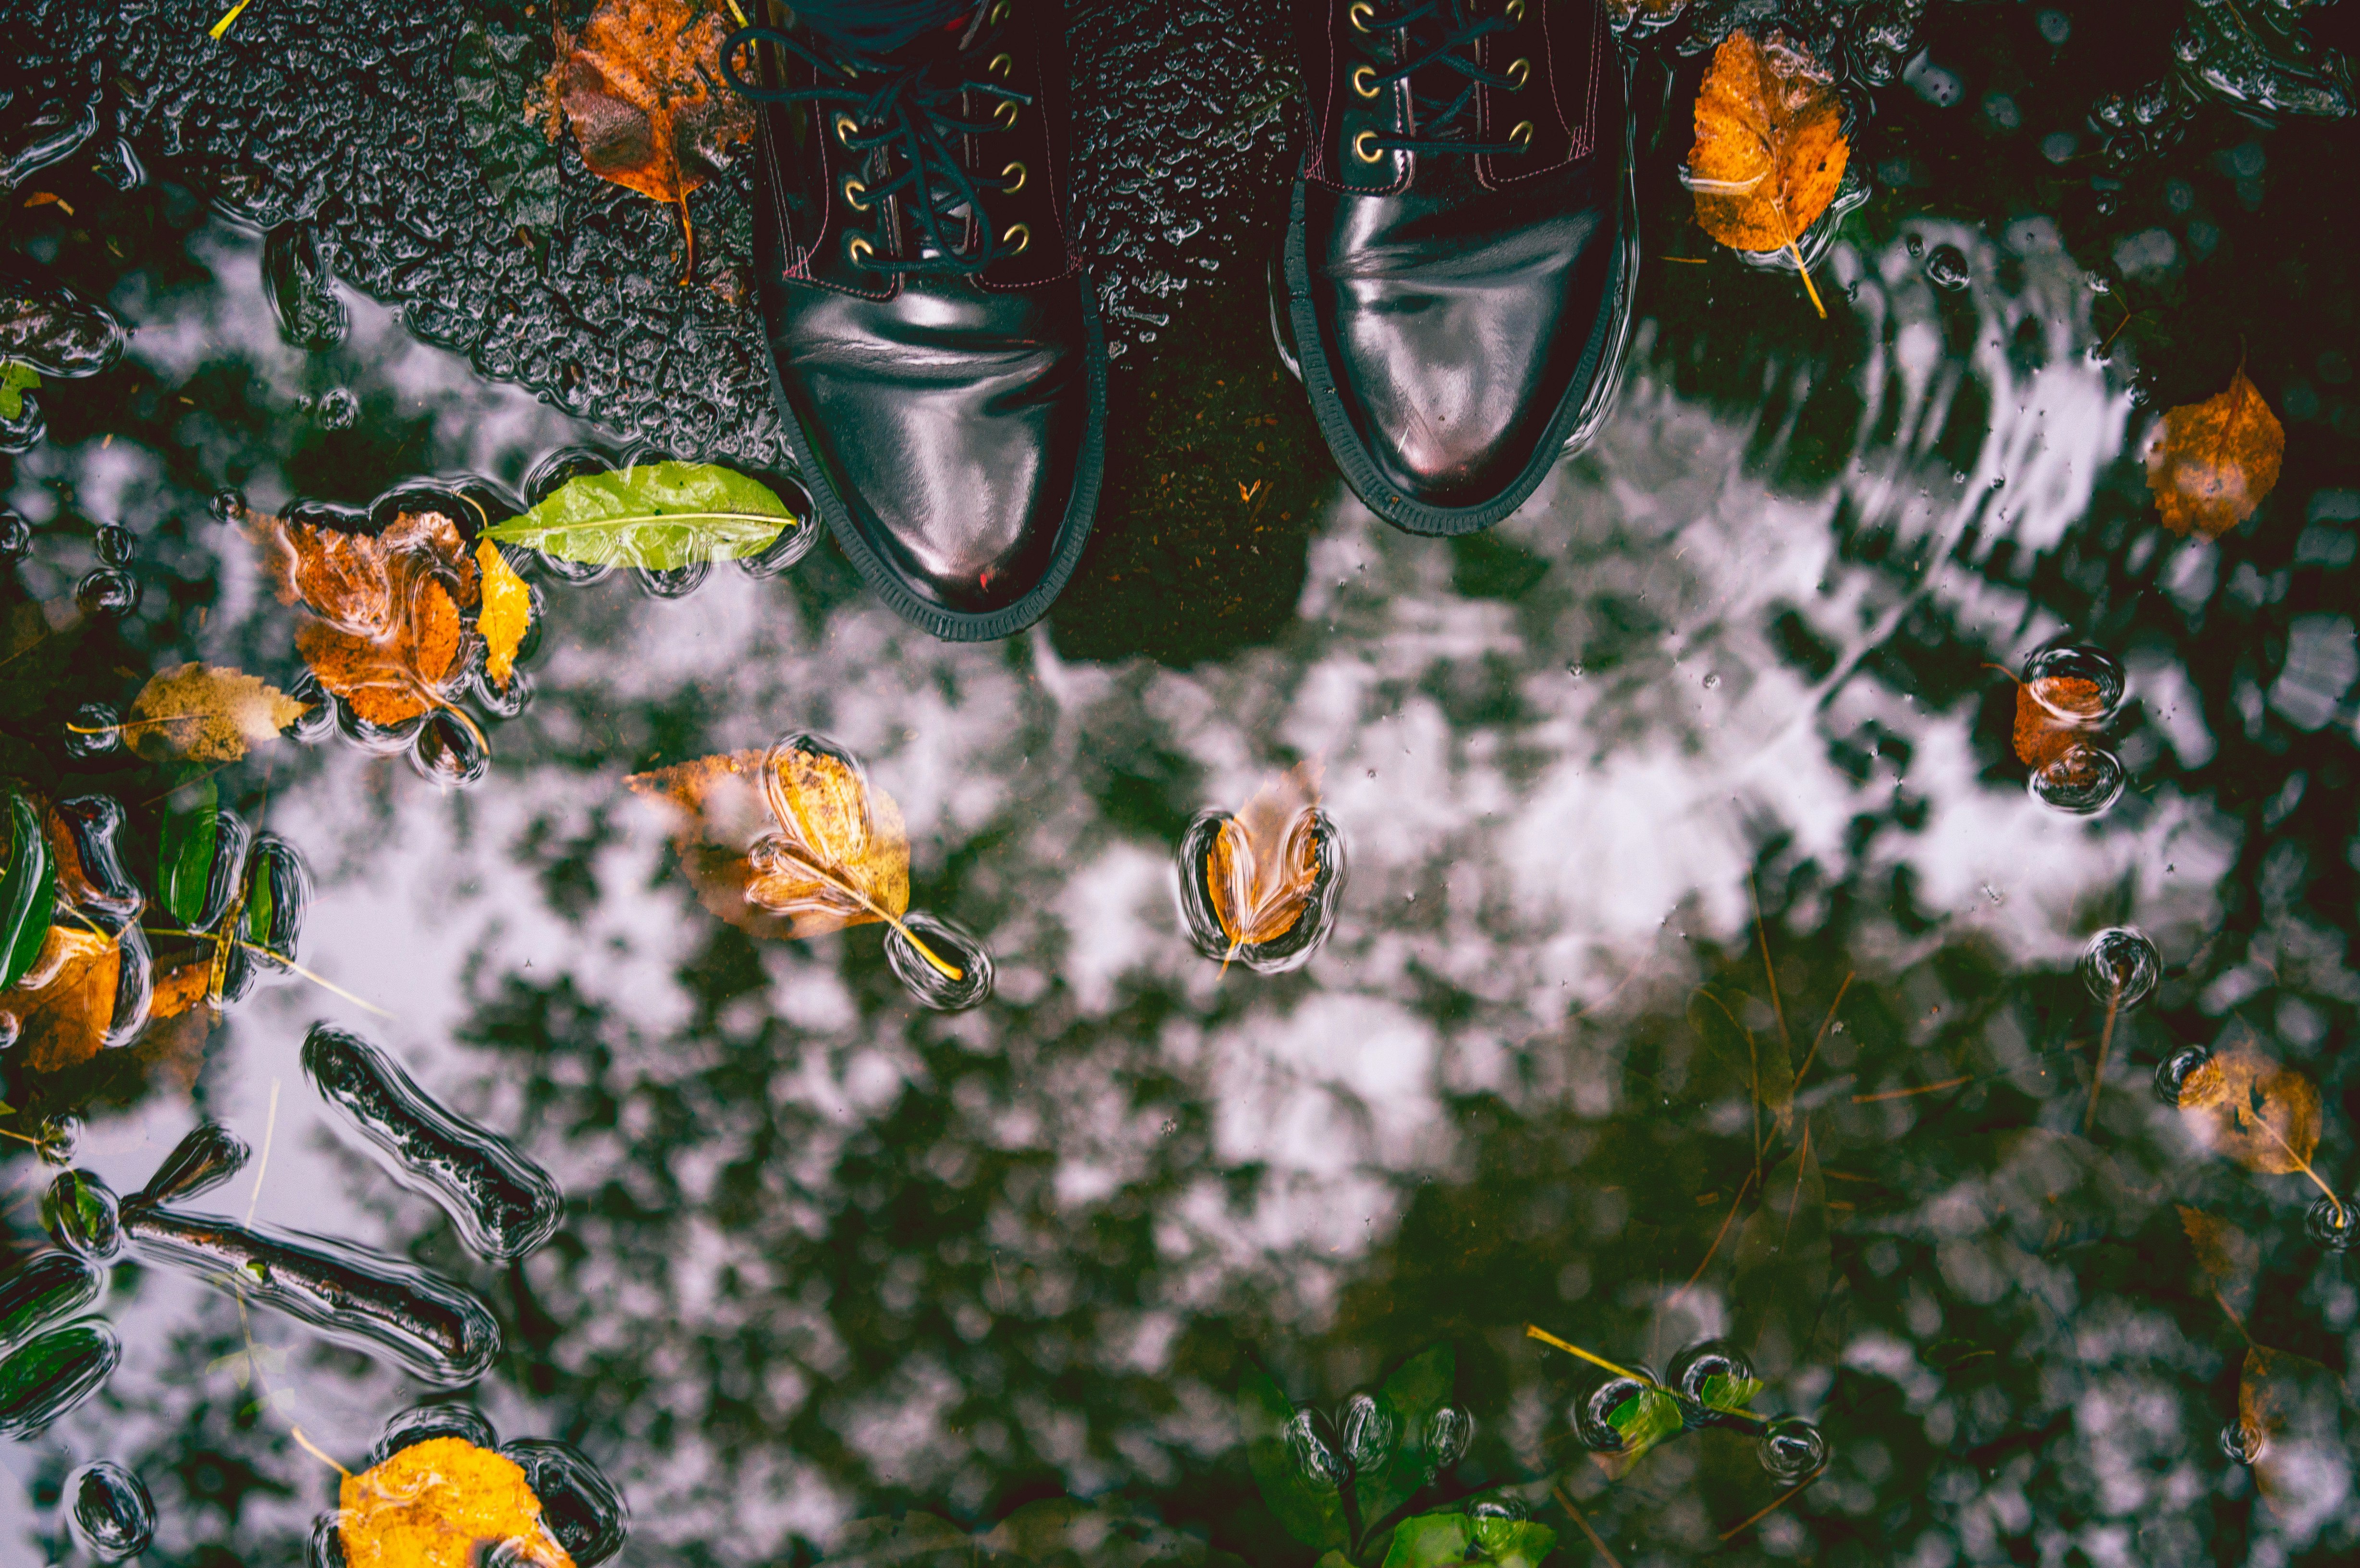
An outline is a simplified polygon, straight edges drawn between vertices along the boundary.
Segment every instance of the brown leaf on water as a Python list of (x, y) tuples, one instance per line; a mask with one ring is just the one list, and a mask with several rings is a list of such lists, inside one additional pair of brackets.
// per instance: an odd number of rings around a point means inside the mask
[(2248, 1347), (2240, 1368), (2237, 1421), (2260, 1494), (2273, 1510), (2300, 1515), (2316, 1504), (2317, 1477), (2348, 1463), (2344, 1412), (2350, 1400), (2342, 1377), (2322, 1363), (2281, 1350), (2256, 1345)]
[(2307, 1173), (2322, 1130), (2322, 1103), (2317, 1088), (2306, 1074), (2272, 1061), (2246, 1045), (2215, 1054), (2181, 1082), (2178, 1104), (2182, 1118), (2209, 1149), (2256, 1171), (2273, 1174)]
[(632, 791), (665, 811), (688, 879), (707, 910), (756, 936), (803, 939), (871, 921), (897, 922), (908, 907), (908, 844), (901, 811), (890, 796), (869, 784), (862, 771), (837, 755), (799, 745), (696, 759), (626, 779)]
[(1719, 46), (1695, 103), (1695, 138), (1687, 167), (1698, 223), (1716, 241), (1749, 252), (1787, 249), (1829, 206), (1841, 184), (1848, 156), (1841, 102), (1832, 91), (1832, 77), (1802, 45), (1777, 32), (1759, 42), (1744, 32), (1734, 32)]
[(338, 1534), (346, 1568), (471, 1568), (478, 1562), (516, 1560), (537, 1568), (574, 1568), (572, 1560), (550, 1530), (525, 1472), (514, 1460), (456, 1437), (436, 1437), (405, 1447), (369, 1470), (344, 1477), (339, 1493)]
[(268, 516), (253, 517), (250, 525), (281, 601), (308, 607), (296, 630), (296, 648), (325, 688), (346, 701), (362, 720), (390, 727), (447, 704), (458, 670), (463, 632), (462, 611), (477, 605), (481, 576), (454, 521), (440, 513), (401, 514), (382, 533), (366, 536)]
[(153, 981), (149, 1017), (153, 1020), (161, 1021), (178, 1017), (202, 1003), (213, 1000), (212, 985), (215, 964), (209, 953), (169, 968), (159, 968)]
[(2018, 685), (2014, 727), (2014, 746), (2019, 760), (2037, 769), (2048, 767), (2073, 749), (2104, 712), (2103, 692), (2095, 681), (2066, 676), (2042, 676)]
[(12, 989), (0, 994), (0, 1009), (17, 1019), (17, 1050), (29, 1071), (45, 1073), (74, 1065), (96, 1054), (114, 1018), (120, 958), (115, 942), (79, 925), (52, 925), (33, 964)]
[(578, 35), (558, 28), (556, 59), (543, 86), (551, 111), (573, 130), (585, 165), (599, 177), (679, 209), (686, 234), (686, 197), (717, 176), (730, 160), (730, 148), (749, 139), (756, 125), (750, 103), (721, 82), (720, 44), (733, 28), (718, 0), (601, 0)]
[(2169, 409), (2163, 428), (2147, 455), (2147, 481), (2165, 525), (2178, 534), (2212, 539), (2249, 517), (2278, 483), (2285, 446), (2285, 429), (2240, 365), (2225, 391), (2201, 403)]
[(2260, 1244), (2227, 1222), (2184, 1205), (2176, 1205), (2180, 1221), (2201, 1268), (2232, 1310), (2242, 1314), (2250, 1308), (2260, 1261)]
[(1223, 931), (1234, 946), (1257, 946), (1283, 937), (1303, 915), (1317, 881), (1319, 864), (1314, 811), (1318, 800), (1318, 765), (1307, 761), (1263, 784), (1239, 812), (1223, 822), (1205, 864), (1207, 893)]
[(228, 762), (242, 759), (250, 746), (272, 740), (304, 713), (306, 705), (255, 677), (237, 670), (191, 662), (156, 673), (135, 698), (124, 727), (136, 751), (151, 758), (182, 757), (193, 760)]

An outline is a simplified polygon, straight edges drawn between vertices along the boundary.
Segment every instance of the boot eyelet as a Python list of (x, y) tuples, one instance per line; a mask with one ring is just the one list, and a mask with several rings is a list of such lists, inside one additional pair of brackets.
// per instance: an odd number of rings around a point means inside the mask
[(847, 177), (843, 183), (843, 195), (847, 205), (856, 211), (864, 212), (871, 210), (873, 203), (863, 199), (868, 190), (864, 183), (856, 179)]
[(1021, 112), (1020, 107), (1013, 100), (1002, 100), (992, 113), (992, 120), (1004, 128), (1012, 128), (1016, 124)]
[(1005, 80), (1011, 76), (1014, 60), (1011, 53), (1003, 52), (995, 56), (988, 64), (986, 68), (988, 73)]
[(1381, 90), (1376, 82), (1373, 68), (1364, 64), (1354, 69), (1349, 77), (1355, 93), (1365, 99), (1378, 98)]
[(1520, 91), (1527, 84), (1531, 71), (1531, 64), (1528, 59), (1519, 58), (1509, 65), (1505, 73), (1510, 82), (1509, 92)]
[(874, 254), (874, 246), (869, 241), (858, 234), (847, 234), (846, 242), (846, 251), (848, 258), (857, 265), (864, 265)]
[(1020, 256), (1029, 247), (1030, 234), (1029, 226), (1022, 223), (1011, 224), (1001, 237), (1001, 244), (1012, 246), (1008, 254), (1011, 256)]
[(1509, 134), (1509, 140), (1520, 148), (1528, 147), (1532, 142), (1535, 127), (1532, 121), (1522, 121), (1513, 126)]
[(1357, 0), (1348, 8), (1348, 16), (1354, 29), (1364, 34), (1371, 31), (1369, 20), (1374, 16), (1374, 5), (1367, 0)]
[(1002, 171), (1003, 183), (1002, 191), (1007, 194), (1013, 194), (1022, 190), (1028, 179), (1028, 170), (1022, 161), (1011, 161)]
[(1011, 9), (1009, 0), (996, 0), (986, 17), (988, 24), (996, 26), (1005, 21)]
[(1374, 130), (1363, 130), (1355, 136), (1351, 145), (1355, 156), (1364, 163), (1373, 164), (1381, 162), (1384, 156), (1383, 150), (1375, 145), (1377, 134)]
[(1512, 23), (1521, 23), (1524, 16), (1526, 8), (1525, 0), (1508, 0), (1502, 15)]
[(833, 127), (840, 145), (849, 148), (852, 145), (850, 137), (858, 131), (858, 124), (850, 114), (839, 114), (833, 122)]

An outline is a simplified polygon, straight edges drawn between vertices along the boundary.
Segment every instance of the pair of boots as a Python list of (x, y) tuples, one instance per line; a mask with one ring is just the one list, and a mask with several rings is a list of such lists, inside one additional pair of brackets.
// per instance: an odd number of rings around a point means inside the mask
[[(1101, 328), (1069, 216), (1070, 106), (1061, 0), (986, 0), (955, 24), (878, 56), (759, 26), (734, 35), (723, 58), (730, 85), (762, 102), (755, 258), (788, 441), (822, 513), (866, 579), (897, 612), (938, 637), (967, 641), (1011, 635), (1044, 615), (1078, 561), (1094, 515), (1104, 456), (1106, 356)], [(1635, 234), (1630, 214), (1623, 80), (1598, 0), (1295, 0), (1310, 137), (1295, 187), (1276, 317), (1282, 354), (1304, 384), (1338, 467), (1364, 503), (1398, 528), (1430, 536), (1471, 532), (1508, 516), (1603, 416), (1627, 332)]]

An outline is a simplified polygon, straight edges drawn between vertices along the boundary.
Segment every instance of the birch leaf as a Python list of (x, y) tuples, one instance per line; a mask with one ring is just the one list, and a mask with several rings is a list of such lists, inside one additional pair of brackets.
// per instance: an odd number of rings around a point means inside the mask
[(2240, 365), (2225, 391), (2205, 401), (2168, 410), (2159, 437), (2147, 455), (2147, 481), (2165, 525), (2178, 534), (2212, 539), (2249, 517), (2278, 481), (2285, 447), (2285, 429)]
[(1802, 45), (1776, 33), (1762, 43), (1744, 32), (1733, 32), (1718, 48), (1695, 104), (1695, 138), (1687, 169), (1698, 223), (1715, 241), (1752, 253), (1787, 249), (1827, 208), (1841, 184), (1848, 156), (1841, 103), (1832, 90), (1832, 77)]
[(2322, 1130), (2322, 1104), (2318, 1090), (2308, 1076), (2264, 1056), (2246, 1045), (2219, 1053), (2188, 1075), (2180, 1087), (2178, 1105), (2183, 1118), (2207, 1148), (2256, 1171), (2270, 1174), (2308, 1173)]
[(156, 673), (134, 700), (125, 726), (140, 754), (157, 759), (177, 757), (200, 761), (232, 762), (243, 757), (250, 746), (273, 740), (304, 713), (306, 705), (259, 679), (238, 670), (192, 662)]
[(531, 589), (508, 564), (496, 543), (487, 539), (479, 542), (475, 556), (481, 572), (482, 602), (476, 626), (486, 646), (486, 674), (504, 690), (513, 678), (516, 656), (532, 620)]

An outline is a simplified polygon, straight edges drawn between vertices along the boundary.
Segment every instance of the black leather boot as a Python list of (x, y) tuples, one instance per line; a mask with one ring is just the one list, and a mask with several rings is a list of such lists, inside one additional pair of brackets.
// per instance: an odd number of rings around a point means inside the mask
[(866, 58), (804, 35), (753, 27), (731, 37), (723, 66), (732, 86), (762, 103), (755, 246), (763, 311), (788, 440), (823, 515), (867, 581), (901, 615), (941, 638), (972, 640), (1008, 636), (1040, 618), (1070, 575), (1089, 531), (1102, 472), (1106, 355), (1095, 302), (1068, 224), (1069, 87), (1060, 0), (989, 0), (958, 24), (882, 58)]
[(1460, 534), (1489, 527), (1522, 505), (1561, 455), (1587, 441), (1609, 411), (1627, 344), (1636, 249), (1623, 75), (1598, 0), (1296, 0), (1310, 136), (1294, 196), (1278, 329), (1337, 462), (1356, 493), (1385, 520), (1415, 534)]

